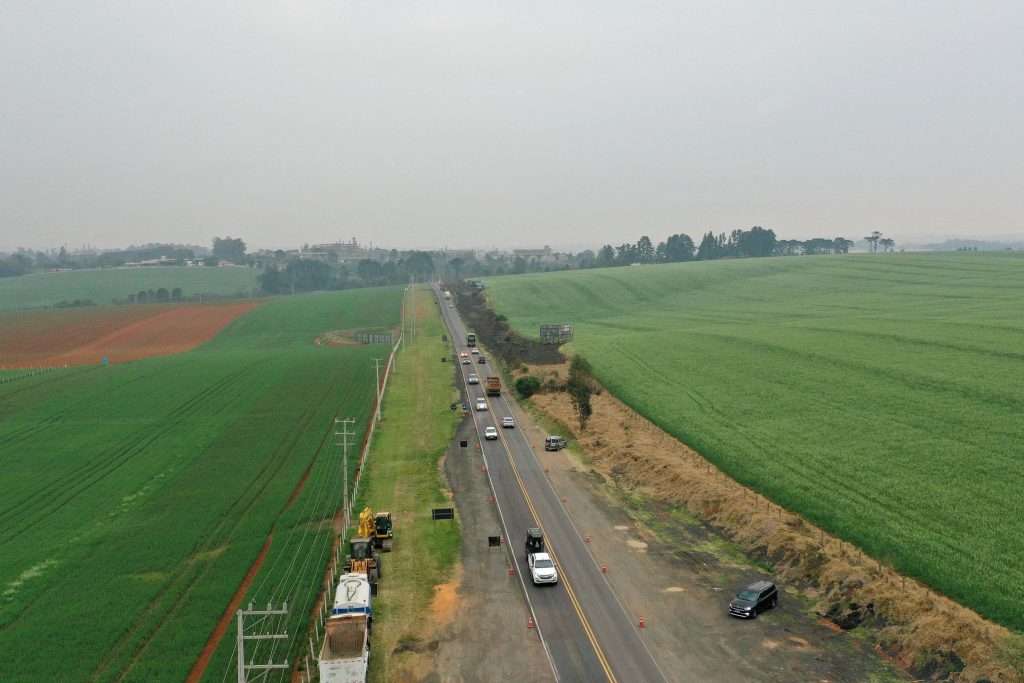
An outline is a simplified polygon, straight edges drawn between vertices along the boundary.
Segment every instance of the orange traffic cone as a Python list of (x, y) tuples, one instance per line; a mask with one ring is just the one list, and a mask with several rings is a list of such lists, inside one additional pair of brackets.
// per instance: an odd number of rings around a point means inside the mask
[(481, 471), (486, 473), (487, 472), (487, 468), (486, 465), (482, 465)]
[(586, 535), (585, 536), (585, 542), (589, 543), (591, 539), (590, 535), (588, 534)]
[(510, 564), (508, 567), (508, 572), (509, 576), (511, 576), (515, 575), (515, 570), (514, 565)]
[(493, 496), (489, 496), (488, 498), (488, 502), (490, 503), (494, 503), (494, 499)]
[(531, 629), (535, 627), (535, 625), (532, 616), (528, 618), (528, 622), (527, 627)]
[(605, 563), (602, 563), (601, 568), (602, 573), (606, 573), (607, 572), (607, 568)]
[(639, 620), (639, 628), (644, 628), (645, 626), (645, 622), (643, 617), (640, 617)]

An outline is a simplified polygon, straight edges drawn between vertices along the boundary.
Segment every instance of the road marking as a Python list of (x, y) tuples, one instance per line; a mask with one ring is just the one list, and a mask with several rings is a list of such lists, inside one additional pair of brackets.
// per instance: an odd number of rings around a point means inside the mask
[[(533, 618), (537, 633), (550, 664), (555, 682), (559, 683), (561, 679), (548, 644), (543, 635), (540, 623), (535, 612), (524, 581), (521, 570), (517, 577), (530, 614)], [(506, 536), (509, 532), (501, 509), (501, 505), (494, 487), (491, 473), (488, 467), (487, 474), (488, 483), (493, 495), (499, 519), (499, 523)], [(469, 386), (466, 380), (466, 368), (460, 364), (459, 369), (468, 400), (469, 397)], [(455, 345), (453, 326), (449, 320), (447, 314), (442, 311), (442, 317)], [(477, 415), (475, 411), (470, 414), (475, 434), (479, 441), (480, 435), (479, 426), (476, 419)], [(511, 549), (511, 545), (507, 544), (505, 549), (513, 563), (516, 563), (516, 557)], [(481, 455), (486, 467), (487, 459), (483, 448), (481, 447)]]
[[(563, 572), (561, 579), (564, 586), (591, 644), (606, 675), (611, 683), (617, 683), (617, 679), (611, 669), (604, 654), (575, 594), (567, 577)], [(503, 433), (499, 431), (499, 436), (504, 450), (528, 507), (529, 507), (535, 523), (543, 530), (543, 526), (540, 521), (532, 500), (528, 493), (512, 456), (507, 442)], [(549, 540), (547, 544), (548, 553), (554, 558), (556, 564), (561, 566)], [(490, 413), (490, 400), (485, 398)]]

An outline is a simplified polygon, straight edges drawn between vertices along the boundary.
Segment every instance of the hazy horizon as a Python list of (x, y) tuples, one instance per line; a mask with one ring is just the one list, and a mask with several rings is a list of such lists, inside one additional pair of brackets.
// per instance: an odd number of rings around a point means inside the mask
[(681, 232), (696, 236), (761, 225), (788, 239), (843, 236), (856, 241), (876, 228), (900, 243), (1021, 236), (1019, 179), (1024, 176), (1024, 140), (1019, 131), (1024, 79), (1016, 65), (1024, 63), (1024, 8), (1018, 3), (709, 3), (681, 7), (665, 3), (369, 5), (143, 4), (92, 3), (62, 6), (12, 1), (0, 7), (0, 249), (94, 246), (103, 249), (153, 242), (208, 244), (213, 236), (242, 237), (252, 250), (350, 239), (396, 248), (540, 247), (574, 251)]

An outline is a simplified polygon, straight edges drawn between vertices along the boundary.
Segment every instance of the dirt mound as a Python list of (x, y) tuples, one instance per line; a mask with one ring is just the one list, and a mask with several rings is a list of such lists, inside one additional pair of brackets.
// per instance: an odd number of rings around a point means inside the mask
[[(586, 432), (579, 432), (568, 394), (556, 390), (532, 396), (531, 403), (574, 435), (594, 469), (619, 488), (639, 493), (655, 503), (681, 504), (744, 547), (751, 556), (772, 564), (779, 576), (815, 600), (817, 613), (844, 628), (871, 626), (879, 640), (901, 665), (930, 680), (983, 681), (1020, 681), (1020, 662), (1014, 648), (1015, 639), (1007, 629), (986, 621), (972, 611), (895, 572), (867, 556), (850, 544), (831, 536), (724, 475), (708, 461), (603, 390), (592, 396), (593, 413)], [(530, 372), (563, 387), (569, 364), (530, 367)]]
[(5, 324), (0, 330), (0, 364), (8, 368), (99, 364), (106, 357), (111, 364), (187, 351), (211, 339), (233, 320), (260, 303), (251, 301), (243, 303), (167, 306), (137, 306), (126, 309), (112, 308), (91, 309), (85, 314), (68, 315), (62, 311), (48, 311), (43, 315), (26, 316), (22, 325), (13, 317), (3, 319)]

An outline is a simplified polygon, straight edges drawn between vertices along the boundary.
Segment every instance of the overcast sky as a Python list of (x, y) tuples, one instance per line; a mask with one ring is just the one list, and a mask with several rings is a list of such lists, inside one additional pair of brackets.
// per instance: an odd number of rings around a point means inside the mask
[(683, 232), (693, 235), (761, 225), (786, 238), (861, 236), (876, 228), (900, 241), (916, 235), (982, 236), (1024, 232), (1021, 223), (1024, 172), (1024, 3), (1020, 2), (579, 2), (137, 2), (57, 2), (4, 0), (0, 5), (0, 247), (115, 246), (155, 241), (209, 244), (213, 235), (242, 237), (253, 249), (348, 239), (389, 247), (540, 246), (577, 249)]

